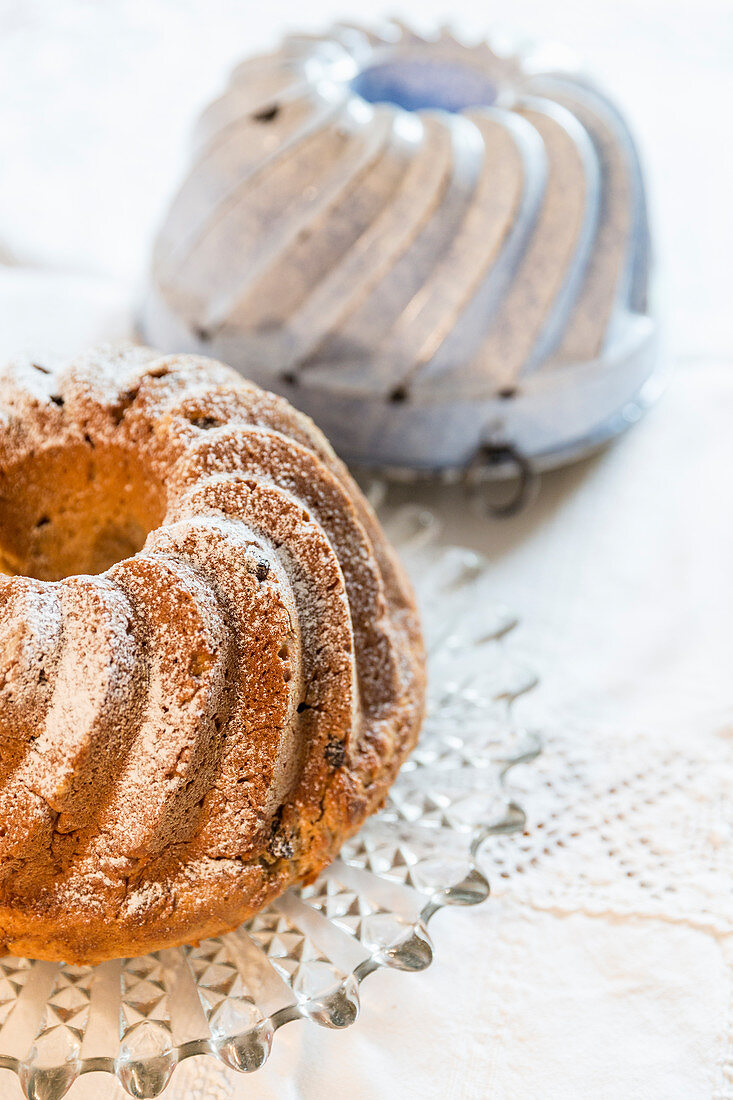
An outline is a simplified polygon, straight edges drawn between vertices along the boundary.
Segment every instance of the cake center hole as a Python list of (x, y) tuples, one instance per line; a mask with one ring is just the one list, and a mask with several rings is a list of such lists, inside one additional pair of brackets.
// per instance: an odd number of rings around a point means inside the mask
[(0, 572), (53, 582), (74, 575), (96, 575), (140, 551), (149, 532), (161, 523), (165, 509), (165, 494), (138, 454), (112, 445), (95, 446), (89, 441), (62, 447), (41, 449), (0, 474)]
[(467, 66), (455, 63), (403, 58), (371, 66), (361, 71), (351, 82), (352, 90), (369, 103), (390, 103), (409, 111), (425, 109), (440, 109), (457, 113), (473, 106), (489, 106), (497, 99), (497, 86), (483, 74)]

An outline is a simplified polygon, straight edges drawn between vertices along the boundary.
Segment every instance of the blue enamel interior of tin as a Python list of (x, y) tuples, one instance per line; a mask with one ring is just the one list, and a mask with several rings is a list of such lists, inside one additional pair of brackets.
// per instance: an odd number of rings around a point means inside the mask
[(452, 112), (459, 112), (474, 106), (489, 106), (498, 98), (496, 85), (480, 73), (467, 67), (456, 64), (402, 58), (369, 67), (359, 73), (351, 82), (351, 89), (369, 103), (390, 103), (409, 111), (425, 109), (440, 109)]

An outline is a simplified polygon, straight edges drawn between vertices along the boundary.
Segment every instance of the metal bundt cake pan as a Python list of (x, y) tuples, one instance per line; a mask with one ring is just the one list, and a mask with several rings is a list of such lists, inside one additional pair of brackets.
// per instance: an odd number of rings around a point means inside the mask
[(656, 326), (650, 310), (650, 250), (644, 184), (635, 147), (623, 118), (603, 93), (579, 75), (543, 62), (541, 51), (505, 54), (490, 44), (466, 45), (446, 32), (427, 40), (394, 21), (376, 32), (340, 24), (321, 36), (289, 36), (275, 53), (250, 59), (237, 68), (224, 95), (206, 110), (198, 125), (194, 160), (158, 234), (142, 317), (143, 335), (157, 345), (218, 355), (261, 384), (285, 395), (319, 423), (343, 457), (356, 465), (433, 472), (465, 468), (483, 454), (518, 453), (545, 467), (586, 452), (637, 419), (656, 391)]

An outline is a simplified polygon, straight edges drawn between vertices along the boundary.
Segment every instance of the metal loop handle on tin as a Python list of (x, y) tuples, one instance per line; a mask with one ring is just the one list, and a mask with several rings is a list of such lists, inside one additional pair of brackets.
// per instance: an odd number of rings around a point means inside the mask
[(482, 443), (463, 472), (463, 482), (467, 489), (474, 495), (487, 479), (481, 475), (499, 465), (511, 465), (517, 480), (517, 490), (508, 501), (498, 504), (486, 502), (486, 508), (490, 515), (499, 518), (508, 518), (515, 515), (530, 504), (537, 494), (539, 483), (538, 473), (528, 458), (510, 443)]

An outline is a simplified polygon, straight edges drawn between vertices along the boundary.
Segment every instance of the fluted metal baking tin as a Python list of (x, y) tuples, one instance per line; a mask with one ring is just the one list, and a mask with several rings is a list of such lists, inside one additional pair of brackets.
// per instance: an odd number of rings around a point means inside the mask
[(145, 338), (159, 346), (219, 356), (265, 387), (282, 393), (319, 423), (343, 457), (358, 465), (428, 473), (464, 468), (484, 446), (510, 446), (542, 467), (588, 451), (636, 420), (657, 393), (658, 333), (650, 301), (650, 243), (644, 182), (636, 148), (620, 112), (597, 87), (541, 50), (502, 49), (497, 43), (464, 44), (446, 31), (429, 40), (392, 21), (376, 31), (339, 24), (321, 36), (290, 36), (274, 54), (247, 60), (235, 70), (227, 91), (201, 116), (192, 165), (158, 235), (141, 322)]

